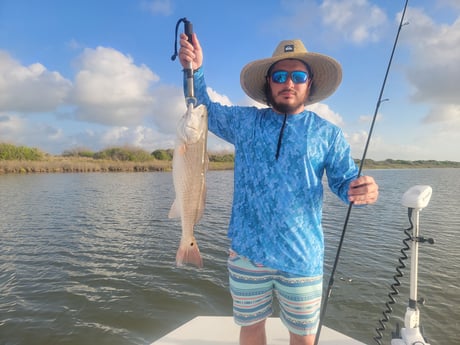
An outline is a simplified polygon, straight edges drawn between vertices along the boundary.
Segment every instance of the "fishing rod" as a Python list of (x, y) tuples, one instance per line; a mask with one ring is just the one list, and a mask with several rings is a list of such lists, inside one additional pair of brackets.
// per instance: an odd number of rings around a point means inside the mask
[[(192, 62), (190, 62), (188, 67), (184, 69), (184, 73), (186, 80), (186, 102), (187, 106), (196, 105), (196, 100), (194, 96), (193, 73), (193, 69)], [(192, 43), (193, 30), (193, 26), (191, 22), (185, 17), (179, 19), (177, 23), (176, 22), (175, 33), (174, 53), (171, 57), (172, 62), (178, 57), (177, 44), (178, 30), (181, 23), (184, 23), (184, 32), (187, 36), (190, 43)]]
[[(378, 113), (381, 103), (387, 100), (382, 98), (392, 61), (399, 37), (402, 26), (405, 25), (404, 20), (405, 15), (408, 3), (408, 0), (406, 0), (403, 10), (400, 22), (394, 42), (392, 50), (382, 85), (376, 105), (364, 150), (359, 167), (358, 176), (361, 175), (373, 131)], [(350, 202), (347, 212), (340, 240), (337, 248), (337, 252), (327, 288), (327, 292), (320, 311), (320, 318), (314, 344), (318, 345), (322, 326), (327, 308), (328, 301), (331, 295), (334, 282), (334, 278), (337, 267), (346, 232), (352, 208), (353, 208), (353, 202)]]

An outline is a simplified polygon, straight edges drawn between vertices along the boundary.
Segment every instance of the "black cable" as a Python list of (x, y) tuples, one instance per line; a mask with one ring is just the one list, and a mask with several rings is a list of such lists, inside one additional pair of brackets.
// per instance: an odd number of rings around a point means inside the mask
[(171, 60), (174, 61), (177, 57), (178, 56), (177, 43), (178, 32), (179, 26), (181, 23), (182, 22), (186, 23), (187, 21), (186, 17), (182, 17), (184, 18), (181, 18), (177, 21), (175, 29), (175, 35), (174, 48), (174, 52), (172, 56), (171, 55)]
[(277, 160), (278, 160), (280, 152), (282, 140), (287, 119), (287, 114), (285, 114), (282, 126), (280, 130), (279, 136), (277, 144), (276, 159)]
[(406, 237), (403, 241), (404, 246), (401, 250), (401, 256), (398, 260), (399, 264), (396, 268), (397, 273), (393, 276), (394, 282), (390, 287), (392, 291), (388, 294), (389, 300), (385, 305), (386, 309), (382, 313), (384, 317), (378, 321), (380, 326), (376, 329), (377, 335), (373, 338), (377, 343), (378, 345), (382, 345), (383, 333), (386, 329), (385, 323), (386, 323), (390, 320), (390, 316), (393, 310), (391, 306), (396, 303), (395, 297), (399, 294), (399, 290), (397, 288), (401, 286), (399, 279), (403, 277), (403, 273), (402, 270), (406, 268), (405, 262), (408, 258), (406, 252), (410, 249), (409, 242), (413, 239), (411, 233), (414, 227), (412, 220), (412, 215), (413, 209), (409, 207), (408, 212), (409, 222), (411, 226), (403, 231), (406, 235)]
[[(338, 263), (349, 219), (353, 205), (352, 201), (349, 205), (340, 240), (338, 246), (337, 251), (328, 286), (325, 298), (321, 307), (320, 318), (314, 345), (318, 345), (322, 326), (323, 324), (329, 298), (332, 292), (332, 287), (334, 283), (334, 278)], [(360, 176), (362, 171), (367, 152), (380, 105), (382, 102), (382, 97), (389, 72), (392, 61), (399, 37), (405, 15), (406, 9), (408, 4), (408, 0), (406, 0), (397, 33), (384, 78), (374, 113), (367, 140), (362, 157), (359, 168), (358, 176)]]

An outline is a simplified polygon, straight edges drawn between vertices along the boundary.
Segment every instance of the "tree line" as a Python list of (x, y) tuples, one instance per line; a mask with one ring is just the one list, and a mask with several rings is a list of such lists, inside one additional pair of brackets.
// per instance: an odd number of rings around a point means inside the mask
[[(110, 160), (120, 162), (140, 162), (161, 161), (168, 162), (172, 160), (174, 151), (173, 149), (158, 149), (151, 152), (135, 147), (126, 146), (122, 147), (112, 147), (96, 152), (82, 148), (76, 148), (71, 150), (67, 150), (62, 153), (61, 157), (86, 158), (97, 160)], [(424, 160), (417, 160), (413, 161), (389, 159), (378, 161), (371, 159), (366, 159), (364, 163), (364, 168), (382, 168), (422, 168), (451, 167), (460, 168), (460, 162), (450, 161)], [(41, 161), (49, 159), (50, 155), (36, 148), (32, 148), (24, 146), (17, 146), (5, 143), (0, 143), (0, 161), (14, 160), (19, 161)], [(209, 152), (209, 158), (210, 162), (221, 163), (234, 163), (234, 153), (228, 152), (217, 153)], [(360, 164), (360, 159), (355, 159), (356, 164)]]
[[(151, 152), (135, 147), (125, 146), (123, 147), (111, 147), (97, 152), (84, 148), (78, 148), (67, 150), (62, 153), (61, 157), (88, 158), (96, 160), (108, 160), (134, 162), (146, 162), (154, 160), (167, 161), (171, 161), (173, 156), (173, 149), (158, 149)], [(18, 146), (6, 143), (0, 143), (0, 160), (38, 161), (46, 160), (50, 155), (36, 148), (32, 148), (24, 146)], [(211, 162), (234, 162), (234, 155), (231, 153), (209, 153), (209, 158)]]

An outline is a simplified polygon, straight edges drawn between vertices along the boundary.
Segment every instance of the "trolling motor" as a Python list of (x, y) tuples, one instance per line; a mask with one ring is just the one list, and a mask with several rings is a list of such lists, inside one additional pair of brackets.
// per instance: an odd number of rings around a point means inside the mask
[[(410, 289), (409, 301), (404, 320), (404, 327), (400, 329), (399, 323), (395, 332), (392, 332), (392, 336), (391, 345), (430, 345), (422, 333), (420, 325), (420, 314), (417, 304), (424, 304), (424, 299), (417, 299), (418, 261), (418, 249), (419, 243), (424, 243), (435, 244), (432, 238), (424, 238), (419, 235), (419, 212), (428, 205), (432, 194), (432, 187), (425, 185), (415, 185), (405, 192), (402, 198), (402, 205), (408, 207), (408, 214), (411, 227), (405, 230), (407, 238), (403, 240), (405, 247), (401, 250), (402, 256), (399, 260), (400, 265), (396, 269), (397, 273), (394, 277), (395, 283), (391, 285), (392, 292), (389, 293), (390, 301), (385, 304), (387, 308), (383, 313), (384, 317), (379, 322), (381, 327), (376, 329), (378, 335), (373, 339), (380, 345), (381, 345), (382, 333), (386, 328), (384, 322), (388, 322), (392, 309), (390, 305), (395, 304), (394, 296), (399, 294), (397, 288), (401, 285), (399, 280), (403, 275), (401, 270), (406, 267), (404, 261), (409, 257), (405, 254), (410, 248), (408, 243), (412, 241), (411, 256)], [(412, 230), (412, 235), (409, 231)]]
[(412, 239), (411, 263), (410, 282), (410, 296), (408, 306), (406, 310), (404, 322), (405, 327), (400, 330), (400, 334), (395, 333), (390, 345), (407, 345), (411, 344), (424, 345), (430, 345), (422, 334), (420, 328), (420, 314), (417, 303), (425, 303), (423, 299), (417, 299), (418, 263), (418, 249), (419, 243), (424, 243), (435, 244), (432, 238), (427, 239), (419, 235), (419, 212), (428, 205), (432, 194), (432, 187), (424, 185), (417, 185), (412, 187), (403, 195), (402, 202), (403, 206), (408, 207), (414, 221)]

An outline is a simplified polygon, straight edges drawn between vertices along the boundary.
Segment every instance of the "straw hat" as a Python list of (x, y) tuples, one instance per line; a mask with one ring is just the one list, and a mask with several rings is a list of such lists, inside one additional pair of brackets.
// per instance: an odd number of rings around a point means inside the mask
[(313, 77), (309, 97), (305, 104), (306, 105), (315, 103), (328, 97), (336, 90), (340, 83), (342, 78), (342, 72), (340, 64), (334, 59), (323, 54), (308, 52), (303, 44), (300, 40), (284, 40), (279, 43), (271, 58), (261, 59), (247, 64), (242, 70), (240, 76), (240, 81), (242, 88), (248, 96), (260, 103), (268, 104), (265, 93), (265, 86), (267, 73), (270, 67), (277, 62), (286, 59), (295, 59), (300, 60), (307, 64)]

